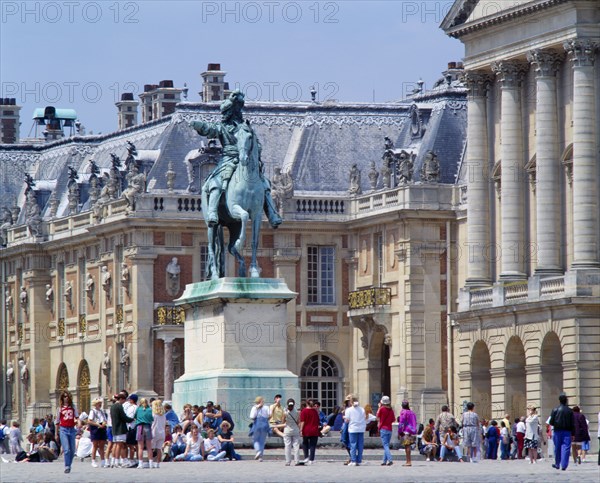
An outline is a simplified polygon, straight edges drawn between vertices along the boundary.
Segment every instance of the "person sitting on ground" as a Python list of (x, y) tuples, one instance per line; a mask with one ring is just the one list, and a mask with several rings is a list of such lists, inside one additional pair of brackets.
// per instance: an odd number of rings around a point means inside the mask
[(325, 436), (331, 431), (331, 427), (328, 424), (327, 416), (325, 414), (321, 409), (321, 406), (319, 401), (315, 401), (314, 404), (315, 408), (319, 414), (319, 423), (321, 428), (320, 432), (320, 436)]
[(44, 434), (42, 442), (40, 444), (39, 435), (38, 436), (38, 451), (40, 455), (40, 460), (43, 462), (51, 462), (57, 459), (59, 455), (59, 449), (57, 444), (52, 433), (48, 432)]
[(206, 406), (199, 414), (196, 421), (200, 423), (201, 427), (204, 427), (204, 423), (208, 423), (208, 427), (215, 430), (219, 429), (220, 425), (222, 421), (222, 413), (217, 409), (212, 401), (208, 401)]
[(424, 429), (422, 436), (422, 446), (421, 453), (426, 456), (426, 461), (434, 461), (437, 447), (437, 443), (435, 441), (435, 436), (431, 425), (427, 425)]
[(226, 455), (226, 451), (221, 450), (221, 444), (219, 440), (215, 435), (215, 429), (209, 428), (207, 434), (207, 438), (203, 440), (205, 458), (209, 461), (221, 461)]
[(225, 457), (230, 460), (241, 460), (242, 458), (239, 454), (235, 452), (234, 445), (234, 439), (233, 434), (230, 423), (227, 421), (223, 421), (221, 424), (220, 432), (218, 436), (218, 439), (221, 444), (221, 450), (226, 452)]
[(170, 448), (170, 459), (175, 460), (177, 456), (184, 453), (186, 449), (187, 443), (187, 439), (182, 430), (182, 428), (179, 424), (174, 427), (174, 431), (172, 435), (172, 442)]
[(379, 433), (378, 429), (377, 418), (375, 414), (373, 414), (372, 404), (365, 404), (364, 408), (367, 421), (366, 431), (369, 431), (369, 437), (379, 437)]
[(230, 426), (230, 430), (233, 431), (235, 427), (235, 424), (230, 413), (222, 408), (221, 405), (218, 404), (214, 407), (221, 413), (222, 417), (222, 421), (226, 421), (228, 422)]
[(184, 433), (188, 432), (190, 428), (190, 424), (194, 421), (194, 417), (192, 413), (192, 408), (191, 404), (185, 404), (183, 408), (183, 412), (179, 417), (180, 424), (183, 432)]
[(38, 450), (38, 446), (42, 444), (43, 440), (43, 436), (40, 432), (37, 436), (34, 430), (26, 438), (30, 446), (30, 451), (28, 452), (23, 451), (17, 454), (16, 457), (15, 462), (40, 462), (41, 458)]
[(162, 447), (160, 451), (162, 455), (162, 461), (165, 462), (171, 461), (170, 453), (172, 444), (172, 438), (171, 427), (168, 421), (165, 425), (165, 440)]
[(454, 451), (459, 459), (459, 462), (464, 462), (459, 442), (459, 437), (455, 426), (451, 426), (448, 432), (445, 433), (441, 448), (440, 457), (439, 461), (441, 462), (444, 461), (446, 454), (450, 451)]
[(281, 404), (282, 394), (277, 394), (274, 398), (274, 402), (269, 409), (271, 414), (269, 422), (270, 429), (273, 435), (283, 438), (284, 434), (280, 428), (284, 420), (284, 409)]
[(177, 456), (173, 461), (202, 461), (204, 458), (204, 450), (203, 441), (199, 434), (198, 428), (193, 424), (190, 431), (190, 435), (187, 438), (187, 442), (185, 451)]
[(334, 411), (334, 415), (333, 424), (329, 424), (331, 425), (333, 431), (341, 431), (344, 423), (343, 415), (345, 407), (343, 410), (341, 406), (336, 406), (335, 410)]
[(179, 424), (179, 419), (172, 407), (173, 406), (169, 403), (164, 403), (165, 417), (170, 426), (172, 433), (174, 427)]

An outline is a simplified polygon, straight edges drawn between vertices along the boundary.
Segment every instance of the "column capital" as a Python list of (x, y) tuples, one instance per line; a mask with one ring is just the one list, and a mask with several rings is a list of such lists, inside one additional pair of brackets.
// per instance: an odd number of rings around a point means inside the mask
[(560, 53), (552, 50), (547, 50), (535, 49), (528, 52), (527, 57), (528, 62), (530, 62), (534, 68), (536, 73), (536, 77), (554, 77), (558, 69), (564, 58), (564, 53)]
[(580, 39), (576, 38), (568, 40), (563, 43), (563, 46), (573, 64), (573, 67), (586, 67), (594, 65), (595, 57), (595, 53), (599, 46), (598, 41), (590, 39)]
[(491, 73), (483, 71), (468, 71), (463, 74), (462, 80), (466, 85), (469, 90), (469, 97), (485, 97), (487, 90), (488, 86), (493, 80), (493, 76)]
[(496, 62), (492, 63), (492, 68), (503, 88), (516, 88), (529, 68), (525, 62), (514, 60), (504, 60)]

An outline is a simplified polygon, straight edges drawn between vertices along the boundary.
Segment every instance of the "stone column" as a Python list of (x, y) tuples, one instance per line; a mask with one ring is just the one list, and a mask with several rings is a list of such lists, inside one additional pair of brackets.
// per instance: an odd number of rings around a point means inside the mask
[(172, 356), (173, 338), (167, 337), (164, 340), (164, 400), (171, 400), (172, 395), (173, 391), (173, 384), (174, 380), (173, 373)]
[(467, 72), (464, 77), (469, 89), (468, 108), (468, 129), (467, 134), (468, 140), (466, 153), (467, 169), (468, 209), (467, 226), (469, 250), (468, 274), (466, 282), (467, 286), (475, 287), (490, 285), (492, 281), (490, 274), (490, 261), (485, 255), (489, 250), (491, 229), (489, 203), (489, 171), (486, 96), (487, 85), (491, 79), (491, 75), (481, 72)]
[(523, 138), (521, 105), (519, 92), (521, 78), (525, 70), (525, 64), (515, 61), (503, 61), (492, 64), (493, 69), (496, 73), (501, 86), (501, 187), (502, 191), (501, 200), (501, 273), (499, 278), (504, 281), (526, 279), (524, 257), (525, 244), (524, 233), (524, 183), (525, 175), (523, 157)]
[(598, 258), (599, 241), (598, 236), (598, 179), (596, 141), (596, 115), (594, 59), (598, 44), (588, 40), (573, 39), (565, 42), (564, 47), (568, 53), (573, 66), (573, 220), (574, 254), (572, 268), (596, 268), (600, 266)]
[(556, 75), (562, 56), (553, 51), (533, 50), (528, 55), (528, 59), (536, 71), (536, 213), (537, 220), (536, 236), (538, 263), (534, 273), (541, 275), (558, 275), (562, 273), (561, 267), (560, 204), (560, 164), (558, 148), (558, 125)]

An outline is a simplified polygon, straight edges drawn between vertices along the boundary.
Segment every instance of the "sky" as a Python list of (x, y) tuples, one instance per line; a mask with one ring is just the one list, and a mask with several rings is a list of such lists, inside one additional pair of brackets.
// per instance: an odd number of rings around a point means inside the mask
[(249, 101), (310, 101), (310, 86), (315, 85), (318, 101), (333, 99), (343, 102), (383, 102), (401, 99), (414, 88), (420, 77), (425, 81), (425, 87), (432, 86), (450, 61), (461, 61), (463, 54), (462, 43), (446, 36), (439, 26), (453, 2), (449, 0), (398, 1), (297, 1), (275, 0), (239, 2), (207, 1), (81, 1), (77, 0), (28, 2), (0, 0), (0, 97), (14, 97), (21, 107), (21, 137), (27, 137), (33, 123), (31, 119), (35, 107), (74, 108), (87, 131), (107, 133), (117, 130), (117, 111), (114, 104), (123, 92), (134, 92), (136, 100), (146, 84), (155, 84), (164, 79), (173, 80), (175, 87), (189, 87), (188, 101), (200, 101), (201, 74), (209, 63), (220, 63), (232, 88), (241, 88)]

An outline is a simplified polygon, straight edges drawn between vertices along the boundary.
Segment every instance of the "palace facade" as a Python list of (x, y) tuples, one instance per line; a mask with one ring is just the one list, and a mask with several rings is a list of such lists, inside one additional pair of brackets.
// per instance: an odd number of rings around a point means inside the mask
[[(248, 103), (245, 114), (262, 140), (264, 165), (285, 223), (276, 231), (263, 224), (259, 263), (264, 277), (282, 277), (298, 296), (288, 304), (288, 369), (300, 377), (302, 397), (317, 397), (328, 411), (350, 390), (375, 405), (382, 394), (390, 394), (395, 407), (408, 398), (422, 421), (437, 414), (442, 403), (449, 403), (458, 414), (465, 402), (473, 399), (481, 416), (522, 415), (531, 401), (546, 415), (563, 390), (584, 410), (594, 431), (600, 399), (600, 323), (598, 115), (598, 11), (596, 1), (537, 0), (506, 3), (458, 0), (441, 27), (466, 45), (465, 64), (453, 63), (431, 90), (418, 89), (405, 100), (386, 104), (304, 103)], [(203, 280), (206, 255), (206, 234), (200, 197), (202, 183), (221, 155), (218, 143), (200, 137), (187, 125), (191, 120), (219, 121), (219, 102), (178, 102), (181, 91), (167, 81), (145, 88), (142, 124), (137, 124), (137, 101), (127, 94), (118, 105), (121, 130), (102, 136), (74, 136), (49, 142), (0, 145), (0, 182), (10, 196), (4, 198), (0, 267), (2, 278), (3, 372), (14, 369), (2, 386), (5, 416), (26, 419), (49, 412), (60, 389), (71, 388), (83, 410), (91, 397), (108, 395), (121, 388), (170, 399), (174, 381), (183, 372), (183, 319), (174, 303), (187, 283)], [(223, 72), (216, 63), (201, 75), (220, 99), (227, 93)], [(235, 276), (236, 265), (229, 259), (228, 275)], [(32, 175), (24, 185), (19, 168)]]

